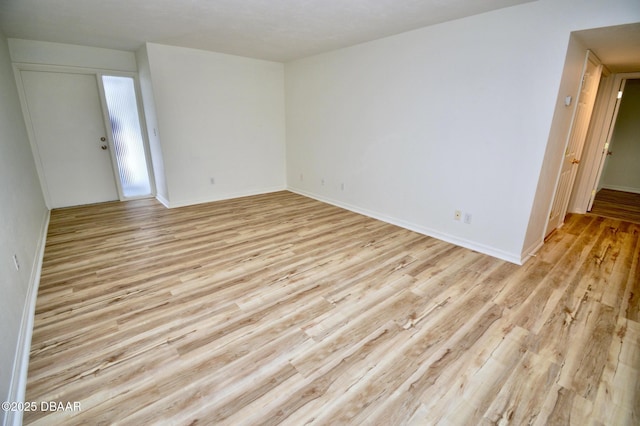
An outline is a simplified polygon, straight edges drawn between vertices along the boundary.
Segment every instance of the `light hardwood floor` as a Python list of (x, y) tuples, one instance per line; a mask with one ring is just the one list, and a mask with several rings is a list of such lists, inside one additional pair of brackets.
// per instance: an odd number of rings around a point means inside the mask
[(591, 213), (600, 216), (623, 220), (636, 223), (640, 223), (640, 194), (606, 189), (601, 189), (596, 195)]
[(437, 424), (636, 425), (640, 423), (640, 225), (592, 216), (570, 216), (565, 226), (553, 234), (536, 257), (521, 267), (290, 193), (278, 193), (167, 210), (152, 199), (52, 211), (37, 305), (26, 396), (27, 401), (81, 402), (80, 412), (25, 412), (25, 424), (267, 424), (328, 424), (422, 425)]

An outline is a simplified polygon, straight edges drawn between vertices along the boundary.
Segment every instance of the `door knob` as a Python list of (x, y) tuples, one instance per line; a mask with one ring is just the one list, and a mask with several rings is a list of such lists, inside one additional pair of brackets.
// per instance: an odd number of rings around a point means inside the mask
[(107, 145), (102, 145), (101, 148), (103, 150), (107, 150)]
[(574, 164), (579, 164), (580, 162), (581, 161), (575, 158), (572, 161), (571, 159), (571, 163)]

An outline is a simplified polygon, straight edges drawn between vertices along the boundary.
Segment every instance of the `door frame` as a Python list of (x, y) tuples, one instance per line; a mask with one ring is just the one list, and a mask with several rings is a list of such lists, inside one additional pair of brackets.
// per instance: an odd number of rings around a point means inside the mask
[(579, 182), (575, 186), (574, 191), (584, 187), (583, 193), (574, 201), (571, 211), (575, 213), (583, 214), (591, 210), (593, 200), (598, 189), (600, 179), (604, 169), (604, 162), (606, 158), (606, 153), (609, 149), (615, 126), (620, 103), (620, 99), (617, 98), (618, 92), (623, 89), (626, 80), (633, 79), (640, 79), (640, 71), (631, 73), (618, 73), (610, 75), (611, 83), (607, 91), (598, 95), (605, 99), (596, 99), (596, 103), (601, 102), (605, 104), (605, 110), (601, 117), (598, 117), (588, 137), (585, 148), (590, 150), (591, 154), (584, 164), (585, 169)]
[(103, 118), (107, 132), (113, 169), (116, 176), (119, 176), (117, 161), (115, 154), (115, 144), (111, 125), (102, 76), (108, 76), (129, 77), (133, 79), (134, 85), (139, 123), (142, 137), (148, 176), (150, 187), (150, 194), (141, 196), (131, 197), (124, 196), (120, 179), (116, 177), (118, 192), (121, 201), (154, 197), (156, 196), (155, 178), (153, 172), (153, 168), (151, 160), (151, 155), (146, 123), (142, 101), (142, 96), (139, 85), (137, 74), (132, 72), (106, 71), (100, 71), (95, 73), (98, 83), (99, 95), (103, 114)]
[(607, 136), (602, 134), (603, 126), (607, 116), (607, 112), (610, 107), (610, 95), (613, 85), (614, 75), (608, 71), (605, 66), (601, 79), (599, 91), (596, 97), (592, 119), (585, 144), (583, 160), (579, 166), (577, 179), (572, 192), (569, 211), (573, 213), (585, 214), (588, 211), (586, 207), (592, 191), (591, 185), (589, 182), (593, 181), (596, 172), (593, 168), (593, 164), (599, 156), (598, 149), (599, 141)]
[[(549, 206), (545, 225), (544, 238), (556, 229), (562, 227), (566, 215), (568, 210), (578, 171), (577, 167), (582, 157), (588, 136), (588, 131), (592, 117), (603, 68), (602, 61), (590, 50), (587, 48), (580, 76), (580, 80), (573, 110), (569, 129), (566, 135), (562, 159), (558, 169), (553, 197)], [(587, 121), (577, 128), (576, 123), (578, 116), (578, 107), (582, 97), (582, 93), (585, 82), (585, 74), (590, 63), (595, 64), (598, 70), (595, 85), (596, 92), (591, 99), (588, 100), (589, 115)], [(568, 149), (571, 141), (575, 134), (584, 131), (584, 136), (579, 143), (580, 145), (576, 152), (574, 160), (576, 169), (571, 172), (572, 175), (568, 184), (563, 191), (560, 185)], [(553, 215), (555, 207), (559, 197), (565, 197), (559, 211), (558, 216)], [(551, 223), (552, 217), (558, 217), (557, 222)]]
[(133, 78), (137, 101), (139, 119), (143, 140), (151, 191), (150, 197), (155, 197), (156, 191), (147, 132), (141, 94), (137, 74), (132, 72), (126, 72), (78, 67), (17, 63), (13, 63), (13, 71), (28, 137), (38, 176), (47, 208), (52, 210), (52, 203), (50, 193), (45, 176), (42, 161), (35, 136), (34, 127), (26, 100), (26, 94), (22, 77), (21, 71), (29, 71), (72, 74), (91, 75), (95, 77), (98, 88), (98, 93), (102, 114), (103, 122), (106, 130), (113, 175), (120, 201), (131, 199), (133, 197), (124, 197), (117, 167), (112, 131), (110, 123), (102, 79), (102, 75), (124, 76)]

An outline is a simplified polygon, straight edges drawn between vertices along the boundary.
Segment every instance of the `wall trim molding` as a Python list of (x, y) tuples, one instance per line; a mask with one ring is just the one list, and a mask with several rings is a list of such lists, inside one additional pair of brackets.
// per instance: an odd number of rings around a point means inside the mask
[[(48, 209), (43, 218), (40, 236), (34, 260), (32, 266), (27, 293), (22, 315), (21, 323), (15, 355), (13, 368), (8, 397), (8, 400), (14, 402), (24, 402), (30, 353), (31, 342), (33, 331), (35, 310), (37, 297), (41, 274), (47, 235), (50, 219), (50, 212)], [(22, 424), (22, 411), (6, 411), (5, 426), (13, 425), (17, 426)]]
[(522, 251), (519, 264), (522, 265), (528, 261), (531, 257), (535, 257), (538, 251), (543, 247), (544, 243), (544, 239), (539, 239), (541, 240), (536, 241), (527, 248)]
[(172, 202), (165, 199), (166, 203), (159, 199), (160, 202), (169, 208), (175, 208), (206, 203), (250, 196), (259, 195), (287, 190), (286, 185), (279, 185), (277, 186), (243, 191), (220, 194), (195, 199)]
[(605, 185), (601, 188), (607, 189), (626, 192), (638, 194), (640, 194), (640, 188), (635, 188), (623, 186), (611, 185)]
[(167, 199), (163, 196), (159, 194), (157, 194), (155, 198), (163, 205), (167, 208), (171, 207), (170, 206), (169, 200)]
[(288, 191), (345, 209), (360, 214), (425, 235), (431, 237), (462, 247), (488, 255), (514, 264), (521, 265), (526, 261), (520, 254), (511, 253), (485, 245), (440, 232), (436, 230), (418, 225), (373, 211), (348, 204), (330, 198), (324, 197), (295, 188), (288, 187)]

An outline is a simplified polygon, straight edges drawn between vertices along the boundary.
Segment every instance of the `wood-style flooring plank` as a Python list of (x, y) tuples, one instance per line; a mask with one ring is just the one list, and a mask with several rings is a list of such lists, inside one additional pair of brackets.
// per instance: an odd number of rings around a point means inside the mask
[(639, 424), (640, 412), (640, 225), (591, 215), (569, 215), (564, 226), (550, 236), (538, 254), (521, 267), (288, 192), (279, 192), (167, 210), (153, 199), (60, 209), (52, 212), (36, 309), (26, 395), (26, 401), (79, 402), (81, 411), (38, 411), (24, 413), (24, 424), (122, 424), (231, 425), (370, 424), (374, 425), (489, 424)]
[(640, 194), (621, 191), (608, 189), (601, 189), (596, 195), (592, 208), (590, 213), (594, 215), (612, 218), (629, 222), (640, 223)]

